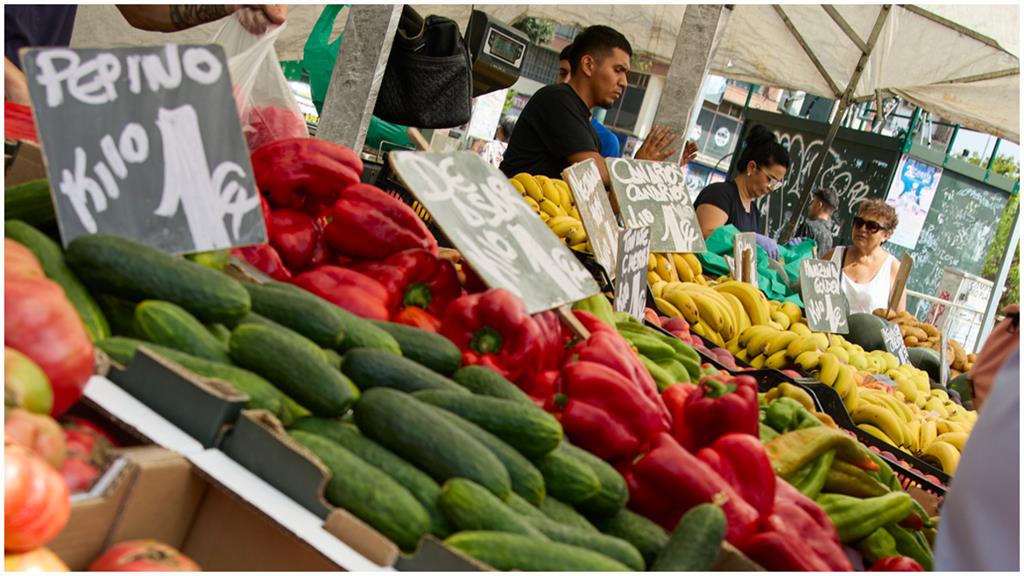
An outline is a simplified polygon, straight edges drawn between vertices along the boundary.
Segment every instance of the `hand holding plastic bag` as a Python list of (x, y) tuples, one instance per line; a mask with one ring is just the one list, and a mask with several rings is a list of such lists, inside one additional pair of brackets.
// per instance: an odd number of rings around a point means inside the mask
[(756, 234), (756, 244), (763, 249), (772, 260), (778, 260), (779, 256), (779, 245), (775, 240), (761, 234)]

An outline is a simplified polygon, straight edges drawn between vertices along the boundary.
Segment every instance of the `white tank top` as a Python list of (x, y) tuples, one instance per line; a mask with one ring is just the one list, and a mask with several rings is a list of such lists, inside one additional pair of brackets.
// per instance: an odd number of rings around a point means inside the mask
[(866, 283), (858, 283), (849, 278), (843, 270), (843, 259), (847, 247), (838, 247), (834, 252), (831, 260), (840, 266), (842, 288), (848, 300), (850, 313), (870, 313), (877, 308), (886, 308), (889, 302), (891, 286), (891, 267), (896, 260), (891, 254), (887, 254), (887, 258), (874, 277)]

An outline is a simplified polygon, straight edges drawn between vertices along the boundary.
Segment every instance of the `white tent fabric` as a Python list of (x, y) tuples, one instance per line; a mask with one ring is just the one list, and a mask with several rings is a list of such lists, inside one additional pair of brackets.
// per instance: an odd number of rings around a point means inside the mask
[[(854, 99), (872, 99), (878, 94), (900, 96), (952, 122), (1019, 142), (1019, 7), (1015, 5), (894, 5), (853, 95)], [(838, 92), (830, 85), (772, 5), (735, 5), (710, 71), (734, 79), (837, 98), (846, 88), (862, 52), (821, 5), (781, 5), (782, 10), (817, 58)], [(686, 5), (514, 5), (482, 4), (475, 6), (508, 23), (527, 15), (575, 25), (607, 24), (628, 36), (635, 50), (667, 61), (672, 57), (684, 13)], [(111, 6), (81, 6), (73, 41), (76, 46), (132, 45), (168, 42), (201, 42), (210, 37), (217, 24), (170, 35), (133, 31)], [(289, 27), (278, 42), (278, 53), (284, 59), (301, 59), (302, 46), (322, 7), (306, 5), (290, 7)], [(835, 5), (835, 10), (863, 42), (867, 42), (881, 5)], [(472, 7), (468, 5), (414, 5), (421, 13), (448, 15), (465, 27)]]

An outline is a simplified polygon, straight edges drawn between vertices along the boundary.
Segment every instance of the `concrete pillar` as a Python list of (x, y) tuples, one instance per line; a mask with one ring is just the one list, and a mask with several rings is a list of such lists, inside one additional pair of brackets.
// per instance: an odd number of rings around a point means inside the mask
[(332, 74), (316, 137), (350, 147), (357, 152), (361, 152), (375, 105), (381, 82), (402, 11), (402, 5), (356, 5), (350, 7), (338, 58)]
[[(665, 85), (655, 117), (654, 125), (667, 125), (684, 139), (703, 101), (702, 85), (731, 13), (731, 8), (723, 5), (692, 4), (687, 6), (683, 16)], [(681, 142), (674, 157), (665, 160), (679, 162), (683, 149)]]

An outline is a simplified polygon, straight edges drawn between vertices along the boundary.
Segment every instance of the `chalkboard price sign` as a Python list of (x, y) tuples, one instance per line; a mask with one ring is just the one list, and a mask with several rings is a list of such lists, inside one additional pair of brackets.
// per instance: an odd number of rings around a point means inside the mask
[(911, 361), (901, 333), (897, 324), (891, 323), (887, 323), (882, 330), (882, 335), (884, 344), (887, 351), (897, 357), (901, 365), (910, 364)]
[(648, 227), (626, 229), (620, 234), (618, 245), (618, 260), (616, 266), (615, 299), (614, 306), (617, 311), (627, 312), (639, 319), (643, 318), (647, 297), (647, 282), (646, 277), (648, 258), (650, 251), (651, 231)]
[(612, 187), (618, 203), (625, 228), (652, 227), (651, 250), (655, 252), (683, 252), (698, 253), (707, 251), (691, 200), (687, 191), (684, 171), (677, 165), (661, 162), (616, 158), (607, 160)]
[(617, 248), (619, 229), (598, 168), (595, 160), (589, 159), (567, 168), (563, 173), (563, 178), (571, 189), (586, 232), (588, 240), (596, 260), (613, 279), (616, 272)]
[(593, 278), (568, 249), (530, 208), (503, 174), (472, 152), (435, 153), (395, 152), (389, 156), (394, 171), (489, 287), (507, 289), (523, 299), (530, 314), (578, 301), (600, 291)]
[(847, 300), (841, 289), (839, 264), (826, 260), (806, 259), (800, 262), (800, 276), (801, 296), (805, 305), (805, 316), (812, 331), (817, 331), (844, 334), (849, 332), (848, 322), (849, 308)]
[(224, 52), (220, 46), (173, 45), (111, 49), (44, 48), (23, 50), (22, 59), (44, 153), (62, 239), (65, 245), (78, 236), (100, 232), (123, 235), (172, 253), (204, 251), (266, 242), (267, 237), (246, 143), (243, 139)]

